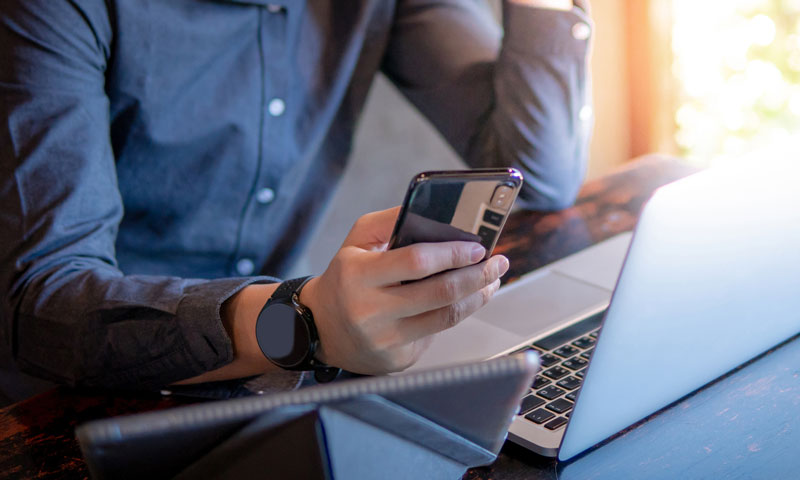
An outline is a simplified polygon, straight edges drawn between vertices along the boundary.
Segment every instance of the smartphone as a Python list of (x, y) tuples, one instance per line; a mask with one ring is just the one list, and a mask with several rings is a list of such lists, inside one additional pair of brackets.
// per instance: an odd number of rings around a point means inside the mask
[(421, 172), (411, 181), (389, 243), (389, 248), (398, 248), (415, 243), (453, 241), (474, 241), (482, 244), (486, 250), (486, 259), (490, 256), (523, 182), (522, 174), (514, 168), (484, 169)]

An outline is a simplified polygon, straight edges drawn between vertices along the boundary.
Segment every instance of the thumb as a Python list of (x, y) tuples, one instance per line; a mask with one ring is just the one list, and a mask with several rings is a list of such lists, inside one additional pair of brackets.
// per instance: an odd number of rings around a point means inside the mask
[(400, 206), (380, 211), (369, 213), (357, 219), (343, 243), (342, 247), (354, 246), (362, 248), (379, 247), (384, 245), (389, 242), (394, 226), (400, 211)]

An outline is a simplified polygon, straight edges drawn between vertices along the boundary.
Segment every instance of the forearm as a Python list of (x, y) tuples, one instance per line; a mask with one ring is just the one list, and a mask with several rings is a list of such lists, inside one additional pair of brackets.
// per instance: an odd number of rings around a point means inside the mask
[(586, 164), (591, 117), (589, 102), (587, 55), (591, 23), (584, 9), (576, 7), (564, 12), (553, 8), (535, 8), (510, 1), (504, 2), (504, 28), (501, 32), (484, 11), (470, 3), (409, 0), (401, 5), (383, 69), (407, 97), (438, 129), (459, 155), (472, 166), (514, 166), (522, 169), (526, 179), (521, 201), (531, 208), (549, 209), (560, 208), (572, 202), (583, 179)]
[(188, 384), (239, 378), (266, 373), (270, 371), (282, 370), (268, 361), (261, 351), (256, 341), (255, 332), (256, 321), (261, 310), (277, 287), (278, 283), (248, 285), (224, 303), (222, 310), (222, 322), (232, 344), (233, 354), (233, 360), (224, 366), (178, 382), (178, 384)]
[(54, 2), (29, 0), (3, 3), (0, 18), (0, 63), (9, 67), (0, 69), (0, 116), (5, 120), (0, 126), (0, 314), (0, 347), (27, 373), (70, 385), (134, 388), (155, 388), (218, 368), (234, 360), (233, 347), (220, 318), (221, 305), (245, 285), (267, 279), (249, 278), (206, 280), (144, 275), (127, 275), (116, 265), (117, 236), (123, 211), (110, 132), (109, 104), (105, 74), (112, 40), (110, 18), (103, 2)]
[(587, 60), (588, 48), (589, 20), (581, 10), (562, 11), (535, 9), (507, 2), (504, 12), (504, 38), (492, 79), (494, 100), (486, 121), (478, 124), (479, 128), (469, 144), (465, 158), (471, 165), (514, 165), (526, 171), (526, 180), (521, 199), (529, 208), (548, 209), (564, 208), (573, 202), (585, 173), (591, 127), (591, 114)]
[(220, 317), (222, 303), (254, 279), (189, 280), (171, 277), (125, 276), (106, 267), (87, 268), (88, 260), (67, 261), (26, 279), (13, 290), (4, 309), (15, 313), (6, 326), (15, 345), (15, 360), (23, 371), (69, 385), (127, 388), (155, 388), (219, 368), (234, 360), (236, 348), (229, 338)]

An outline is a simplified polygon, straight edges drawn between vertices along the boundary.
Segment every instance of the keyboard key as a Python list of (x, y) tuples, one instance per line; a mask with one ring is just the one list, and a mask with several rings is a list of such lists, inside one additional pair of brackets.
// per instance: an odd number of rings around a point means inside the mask
[(534, 423), (541, 424), (549, 420), (555, 416), (554, 414), (544, 409), (539, 409), (534, 411), (526, 415), (525, 414), (525, 418), (534, 422)]
[(546, 368), (552, 365), (561, 361), (561, 359), (553, 355), (549, 354), (545, 354), (545, 355), (540, 356), (540, 363), (542, 367)]
[(582, 381), (578, 378), (570, 376), (563, 379), (557, 383), (558, 386), (568, 390), (573, 390), (581, 386)]
[(538, 391), (537, 394), (543, 397), (548, 400), (552, 400), (560, 396), (565, 393), (565, 391), (553, 385), (552, 385)]
[(584, 369), (575, 373), (576, 376), (580, 378), (584, 378), (586, 369)]
[(567, 419), (563, 417), (557, 417), (546, 424), (545, 427), (550, 430), (555, 430), (564, 425), (567, 423)]
[(560, 366), (556, 366), (543, 372), (543, 375), (548, 377), (554, 380), (557, 380), (569, 374), (570, 372)]
[(591, 333), (590, 334), (589, 336), (593, 338), (597, 339), (599, 333), (600, 332), (596, 331)]
[(589, 337), (583, 337), (575, 341), (571, 344), (582, 349), (586, 349), (592, 347), (596, 342), (593, 338)]
[(585, 367), (588, 363), (588, 361), (579, 357), (575, 357), (561, 363), (562, 366), (566, 367), (572, 370), (579, 370)]
[(573, 356), (580, 351), (576, 348), (569, 345), (565, 345), (553, 351), (553, 353), (562, 357), (567, 358)]
[(599, 327), (602, 322), (605, 311), (602, 311), (563, 329), (545, 338), (534, 343), (534, 345), (545, 350), (551, 350), (578, 337), (584, 336), (589, 332)]
[(583, 352), (580, 356), (588, 360), (591, 356), (594, 350), (594, 347)]
[(539, 375), (537, 375), (534, 380), (533, 385), (532, 383), (532, 388), (537, 390), (545, 386), (551, 382), (550, 380), (546, 378)]
[(548, 404), (546, 408), (560, 414), (568, 411), (573, 407), (573, 403), (566, 400), (562, 398), (560, 398)]
[(577, 395), (578, 391), (573, 391), (566, 395), (563, 397), (573, 402), (575, 402)]
[(545, 403), (545, 401), (538, 397), (534, 395), (528, 395), (522, 399), (520, 410), (519, 414), (522, 415), (526, 414), (532, 410), (539, 407)]

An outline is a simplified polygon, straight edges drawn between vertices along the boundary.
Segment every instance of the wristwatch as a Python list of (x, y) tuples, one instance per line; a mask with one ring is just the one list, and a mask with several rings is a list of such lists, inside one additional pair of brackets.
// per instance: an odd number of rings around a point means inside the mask
[(302, 289), (312, 277), (308, 276), (285, 281), (278, 287), (262, 309), (257, 319), (255, 332), (258, 345), (266, 358), (276, 365), (287, 370), (314, 371), (318, 383), (333, 380), (339, 373), (340, 369), (326, 365), (315, 358), (320, 342), (311, 310), (299, 302), (299, 296)]

